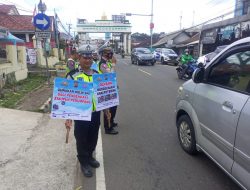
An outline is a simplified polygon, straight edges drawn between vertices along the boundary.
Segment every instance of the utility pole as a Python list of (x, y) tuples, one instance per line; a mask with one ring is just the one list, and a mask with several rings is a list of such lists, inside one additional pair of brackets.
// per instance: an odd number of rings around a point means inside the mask
[(153, 0), (151, 2), (151, 16), (150, 29), (151, 40), (150, 41), (150, 49), (152, 52), (152, 44), (153, 30), (154, 26), (153, 19)]
[(71, 27), (72, 24), (65, 24), (68, 25), (69, 33), (69, 39), (71, 37), (70, 33)]
[(55, 33), (56, 41), (58, 52), (58, 57), (59, 61), (61, 56), (60, 55), (60, 45), (58, 44), (60, 44), (59, 40), (58, 25), (58, 17), (55, 11), (55, 10), (54, 8), (55, 19), (54, 23), (55, 27), (54, 27), (55, 29)]
[(195, 11), (193, 9), (193, 17), (192, 22), (192, 26), (194, 26), (194, 21), (195, 15)]
[(181, 10), (180, 19), (180, 31), (182, 28), (182, 12)]

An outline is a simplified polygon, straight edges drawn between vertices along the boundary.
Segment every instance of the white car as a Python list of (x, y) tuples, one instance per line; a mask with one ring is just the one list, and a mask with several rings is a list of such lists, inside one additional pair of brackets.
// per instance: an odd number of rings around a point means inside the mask
[(164, 48), (157, 48), (157, 50), (156, 48), (154, 52), (154, 56), (156, 60), (156, 61), (160, 61), (162, 64), (167, 63), (167, 64), (171, 63), (175, 65), (178, 65), (178, 61), (177, 60), (178, 56), (172, 49)]

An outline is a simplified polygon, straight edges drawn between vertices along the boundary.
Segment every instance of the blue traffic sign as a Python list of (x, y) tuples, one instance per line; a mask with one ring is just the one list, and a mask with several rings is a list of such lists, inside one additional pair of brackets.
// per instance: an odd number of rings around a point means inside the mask
[(35, 15), (33, 24), (34, 24), (35, 27), (41, 30), (45, 30), (49, 29), (50, 25), (50, 18), (46, 15), (42, 13), (37, 13), (39, 14)]

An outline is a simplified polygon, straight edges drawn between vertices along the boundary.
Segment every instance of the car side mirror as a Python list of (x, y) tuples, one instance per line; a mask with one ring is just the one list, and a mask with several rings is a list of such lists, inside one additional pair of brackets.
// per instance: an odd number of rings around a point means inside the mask
[(203, 67), (199, 68), (197, 68), (194, 72), (192, 76), (192, 79), (194, 83), (199, 83), (203, 82), (205, 72), (205, 68)]

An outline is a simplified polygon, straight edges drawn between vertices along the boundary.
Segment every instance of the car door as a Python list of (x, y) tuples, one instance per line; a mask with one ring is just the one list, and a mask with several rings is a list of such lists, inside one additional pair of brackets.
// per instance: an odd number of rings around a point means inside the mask
[[(244, 106), (239, 119), (236, 136), (234, 151), (234, 162), (232, 170), (232, 173), (235, 178), (248, 189), (250, 189), (250, 136), (250, 97), (247, 102)], [(245, 77), (247, 81), (248, 79), (248, 84), (245, 91), (250, 95), (250, 55), (247, 56), (249, 56), (248, 61), (245, 65)]]
[(156, 60), (159, 61), (160, 61), (160, 49), (156, 49), (155, 51), (155, 55), (154, 55)]
[(193, 105), (199, 120), (201, 135), (199, 142), (200, 146), (218, 163), (228, 172), (231, 172), (233, 161), (233, 154), (236, 130), (239, 117), (243, 107), (247, 101), (249, 97), (246, 93), (245, 90), (247, 83), (246, 74), (250, 72), (250, 69), (246, 72), (243, 70), (244, 66), (241, 55), (249, 53), (249, 46), (248, 49), (236, 48), (232, 50), (229, 50), (224, 53), (218, 58), (210, 64), (206, 71), (205, 83), (197, 84), (194, 95)]
[(248, 189), (250, 189), (250, 138), (250, 124), (249, 126), (250, 120), (250, 98), (243, 109), (240, 117), (238, 126), (237, 130), (235, 146), (234, 151), (234, 162), (232, 170), (232, 173), (235, 178)]

